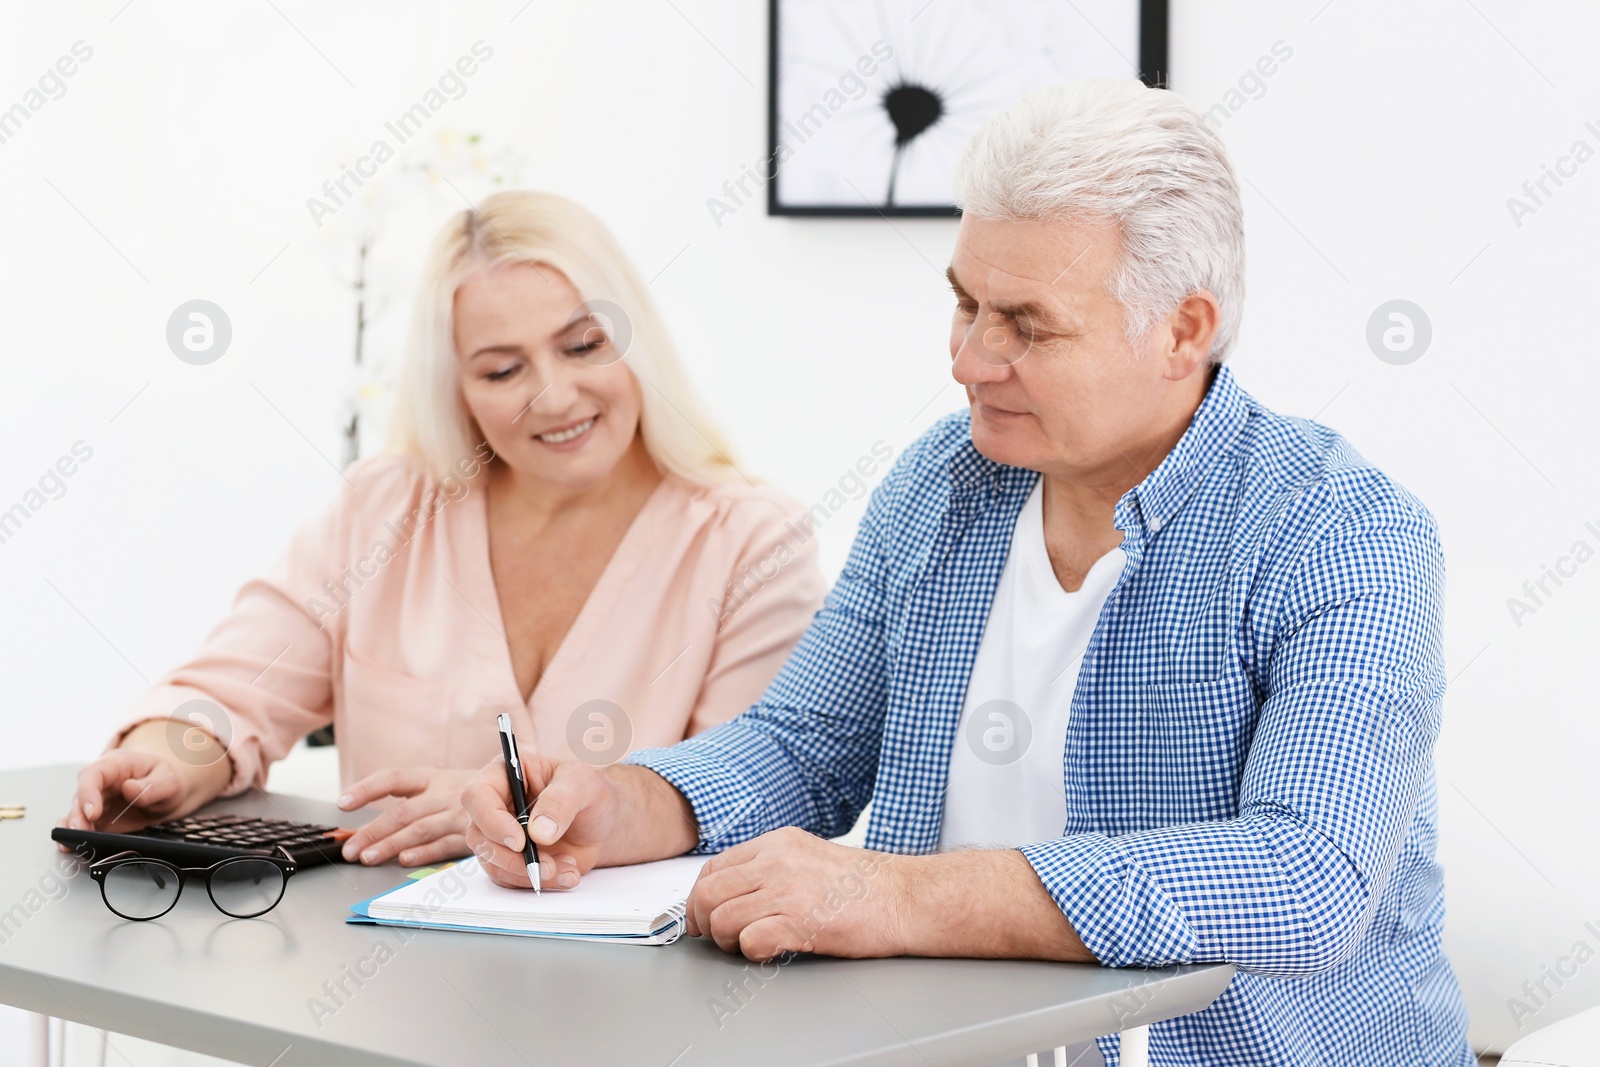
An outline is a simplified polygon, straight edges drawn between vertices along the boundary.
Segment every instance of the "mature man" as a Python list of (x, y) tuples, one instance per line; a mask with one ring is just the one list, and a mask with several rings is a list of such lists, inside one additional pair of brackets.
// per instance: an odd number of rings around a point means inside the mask
[[(1151, 1028), (1150, 1060), (1162, 1064), (1471, 1064), (1462, 998), (1439, 943), (1444, 913), (1432, 758), (1445, 682), (1440, 633), (1443, 563), (1432, 515), (1327, 427), (1266, 411), (1220, 366), (1237, 334), (1243, 294), (1243, 221), (1236, 179), (1217, 136), (1175, 95), (1129, 83), (1095, 81), (1041, 91), (986, 122), (963, 151), (957, 181), (963, 216), (948, 274), (956, 299), (950, 352), (971, 411), (943, 420), (908, 449), (873, 496), (841, 578), (763, 700), (737, 719), (670, 748), (645, 750), (602, 770), (581, 762), (529, 761), (536, 801), (532, 831), (553, 882), (568, 886), (591, 867), (714, 851), (690, 897), (689, 929), (756, 960), (797, 949), (842, 956), (923, 955), (1045, 958), (1117, 966), (1232, 961), (1240, 972), (1210, 1009)], [(501, 883), (527, 885), (501, 767), (491, 765), (464, 795), (473, 824), (467, 840)], [(848, 830), (870, 797), (872, 874), (863, 898), (835, 906), (864, 854), (824, 839)]]

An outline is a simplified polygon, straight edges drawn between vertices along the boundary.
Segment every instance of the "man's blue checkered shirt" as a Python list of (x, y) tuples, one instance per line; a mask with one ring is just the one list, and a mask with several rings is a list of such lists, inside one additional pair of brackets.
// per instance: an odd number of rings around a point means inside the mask
[[(1067, 819), (1061, 836), (1020, 849), (1089, 949), (1108, 967), (1230, 961), (1239, 973), (1211, 1008), (1151, 1028), (1151, 1063), (1180, 1065), (1471, 1065), (1463, 1000), (1441, 946), (1444, 906), (1433, 761), (1446, 679), (1441, 645), (1442, 555), (1432, 514), (1325, 426), (1267, 411), (1220, 369), (1185, 435), (1156, 470), (1115, 506), (1127, 561), (1082, 661), (1062, 759)], [(690, 800), (701, 827), (700, 851), (719, 851), (785, 825), (835, 837), (873, 800), (866, 847), (904, 854), (934, 851), (963, 696), (1018, 514), (1038, 474), (989, 462), (973, 448), (967, 414), (945, 418), (907, 450), (873, 495), (839, 582), (760, 703), (736, 719), (669, 748), (645, 749), (627, 758), (661, 773)], [(1115, 1067), (1119, 1042), (1105, 1038), (1101, 1050)]]

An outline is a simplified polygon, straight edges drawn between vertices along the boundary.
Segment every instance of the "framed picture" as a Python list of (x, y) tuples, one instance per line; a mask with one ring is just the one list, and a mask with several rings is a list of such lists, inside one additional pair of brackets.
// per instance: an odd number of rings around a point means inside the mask
[(766, 182), (770, 216), (954, 216), (954, 165), (960, 149), (985, 116), (1004, 110), (1033, 89), (1089, 77), (1139, 78), (1153, 87), (1166, 85), (1168, 0), (770, 0), (769, 128)]

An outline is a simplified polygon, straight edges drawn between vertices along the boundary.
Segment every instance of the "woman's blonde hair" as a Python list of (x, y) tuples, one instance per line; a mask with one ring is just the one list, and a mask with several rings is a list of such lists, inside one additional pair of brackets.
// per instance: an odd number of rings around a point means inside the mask
[(461, 396), (453, 328), (454, 294), (473, 270), (522, 263), (561, 270), (596, 317), (612, 320), (604, 324), (613, 344), (639, 380), (642, 397), (640, 429), (646, 449), (660, 469), (700, 484), (714, 484), (738, 473), (724, 439), (706, 417), (645, 288), (607, 228), (592, 213), (570, 200), (544, 191), (512, 190), (489, 195), (478, 207), (453, 215), (433, 243), (419, 282), (409, 342), (399, 378), (386, 451), (419, 458), (441, 479), (482, 446), (483, 440)]

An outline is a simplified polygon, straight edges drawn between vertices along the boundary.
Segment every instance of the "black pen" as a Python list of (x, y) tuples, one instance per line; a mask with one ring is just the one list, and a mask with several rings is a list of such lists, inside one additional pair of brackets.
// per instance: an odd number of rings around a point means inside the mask
[(538, 852), (528, 829), (529, 819), (529, 806), (526, 796), (522, 766), (509, 714), (498, 714), (497, 723), (516, 816), (524, 831), (523, 854), (527, 871), (532, 887), (536, 893), (541, 893), (541, 884)]

